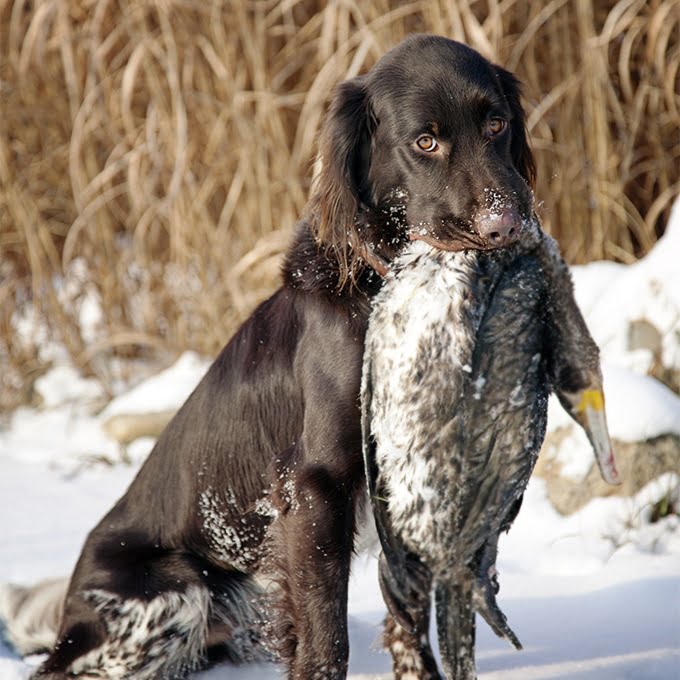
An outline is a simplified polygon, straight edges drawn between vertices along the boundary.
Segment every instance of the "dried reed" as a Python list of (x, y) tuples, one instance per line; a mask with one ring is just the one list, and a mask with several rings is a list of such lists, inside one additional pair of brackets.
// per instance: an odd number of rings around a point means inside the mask
[[(560, 239), (570, 261), (611, 258), (628, 261), (648, 251), (662, 231), (680, 179), (678, 72), (680, 65), (680, 14), (676, 0), (552, 0), (542, 3), (507, 0), (432, 0), (411, 2), (287, 0), (161, 0), (140, 3), (133, 0), (0, 0), (0, 382), (0, 410), (27, 398), (29, 385), (45, 364), (36, 333), (19, 332), (30, 309), (35, 327), (64, 344), (74, 363), (112, 387), (112, 359), (122, 354), (160, 358), (187, 346), (212, 355), (255, 304), (276, 286), (280, 254), (307, 197), (316, 138), (326, 102), (335, 82), (365, 70), (409, 31), (435, 32), (468, 42), (487, 56), (516, 71), (524, 81), (531, 130), (539, 168), (538, 194), (546, 227)], [(91, 298), (99, 301), (104, 316), (93, 329), (86, 313)]]

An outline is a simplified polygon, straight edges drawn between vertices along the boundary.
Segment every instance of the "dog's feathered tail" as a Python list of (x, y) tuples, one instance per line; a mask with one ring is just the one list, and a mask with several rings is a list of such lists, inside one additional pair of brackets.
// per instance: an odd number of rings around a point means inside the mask
[(10, 584), (0, 584), (0, 621), (3, 625), (2, 634), (21, 656), (37, 653), (48, 652), (54, 647), (63, 611), (64, 603), (69, 581), (67, 577), (43, 581), (28, 587)]

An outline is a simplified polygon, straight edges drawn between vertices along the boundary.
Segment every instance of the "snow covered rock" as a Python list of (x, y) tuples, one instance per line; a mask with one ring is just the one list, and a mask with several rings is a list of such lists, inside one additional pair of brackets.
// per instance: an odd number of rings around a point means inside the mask
[(572, 434), (563, 430), (553, 430), (548, 435), (534, 473), (545, 480), (548, 498), (557, 511), (564, 515), (569, 515), (579, 510), (594, 498), (616, 495), (629, 497), (634, 495), (649, 483), (664, 474), (680, 471), (680, 437), (676, 434), (666, 434), (636, 442), (629, 442), (613, 439), (618, 472), (622, 480), (621, 486), (611, 486), (604, 482), (595, 464), (591, 465), (587, 472), (581, 478), (565, 475), (556, 452), (562, 452), (568, 447), (565, 443)]
[(559, 512), (571, 515), (595, 497), (613, 495), (632, 496), (663, 473), (680, 471), (680, 302), (680, 267), (676, 264), (680, 245), (680, 199), (675, 204), (665, 234), (645, 258), (630, 266), (606, 262), (597, 262), (573, 269), (576, 298), (602, 354), (607, 416), (618, 468), (624, 483), (616, 488), (601, 482), (590, 445), (580, 430), (560, 407), (556, 399), (551, 399), (546, 440), (534, 473), (545, 479), (549, 499)]
[(616, 495), (633, 496), (648, 483), (664, 474), (680, 471), (680, 397), (654, 378), (637, 374), (615, 365), (604, 363), (603, 367), (607, 414), (618, 471), (623, 483), (619, 486), (611, 486), (602, 482), (590, 445), (582, 431), (565, 413), (555, 398), (551, 397), (548, 415), (548, 430), (535, 473), (546, 480), (547, 495), (554, 506), (561, 514), (572, 514), (595, 497)]
[(184, 352), (173, 365), (142, 382), (132, 389), (114, 399), (100, 415), (101, 427), (108, 437), (125, 446), (140, 438), (146, 437), (157, 438), (182, 404), (193, 390), (207, 370), (210, 363), (193, 352)]
[(603, 359), (638, 372), (656, 377), (677, 392), (680, 388), (680, 267), (677, 262), (680, 251), (680, 199), (676, 199), (665, 233), (646, 256), (631, 266), (609, 262), (595, 262), (573, 268), (576, 297), (595, 340), (601, 348)]
[(158, 438), (165, 427), (176, 413), (175, 409), (140, 413), (116, 414), (109, 417), (102, 424), (103, 431), (112, 439), (125, 446), (142, 437)]

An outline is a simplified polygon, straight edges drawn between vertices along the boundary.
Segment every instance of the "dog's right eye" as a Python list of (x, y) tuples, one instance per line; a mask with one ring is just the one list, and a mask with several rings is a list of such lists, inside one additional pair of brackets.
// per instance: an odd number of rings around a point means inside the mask
[(436, 151), (439, 146), (437, 140), (433, 136), (429, 135), (421, 135), (416, 141), (417, 146), (422, 150), (428, 152), (432, 152)]

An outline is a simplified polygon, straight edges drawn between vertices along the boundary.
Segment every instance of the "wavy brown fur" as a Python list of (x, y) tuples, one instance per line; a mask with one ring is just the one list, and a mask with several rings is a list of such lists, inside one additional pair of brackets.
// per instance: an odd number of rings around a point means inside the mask
[(358, 215), (362, 203), (356, 170), (362, 154), (367, 157), (370, 141), (370, 124), (371, 114), (361, 77), (340, 84), (336, 89), (330, 108), (328, 120), (333, 122), (323, 129), (320, 146), (320, 160), (323, 166), (311, 199), (312, 223), (319, 242), (334, 252), (335, 259), (339, 262), (341, 271), (339, 282), (340, 287), (355, 279), (359, 270), (365, 266), (359, 255), (362, 241), (359, 231)]

